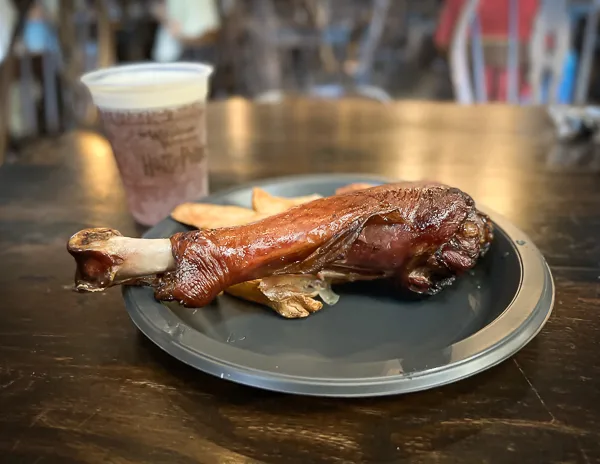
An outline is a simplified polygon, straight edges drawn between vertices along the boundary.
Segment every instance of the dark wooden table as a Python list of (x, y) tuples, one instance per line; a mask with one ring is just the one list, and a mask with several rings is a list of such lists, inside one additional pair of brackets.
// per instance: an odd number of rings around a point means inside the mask
[(140, 234), (128, 212), (108, 143), (92, 132), (69, 134), (56, 141), (46, 141), (0, 169), (0, 463), (191, 463), (452, 462), (585, 463), (600, 462), (600, 156), (583, 148), (562, 150), (552, 142), (552, 129), (543, 111), (495, 106), (471, 108), (422, 103), (400, 103), (390, 106), (358, 101), (324, 102), (295, 102), (278, 106), (255, 106), (239, 101), (211, 105), (209, 116), (212, 190), (255, 179), (290, 174), (322, 172), (366, 172), (409, 179), (436, 178), (465, 190), (524, 229), (542, 250), (552, 267), (557, 287), (555, 311), (540, 335), (513, 358), (484, 373), (452, 385), (422, 393), (375, 399), (327, 399), (296, 397), (252, 389), (203, 374), (170, 358), (139, 334), (127, 316), (119, 290), (81, 295), (70, 292), (74, 266), (64, 247), (69, 235), (86, 226), (112, 226), (127, 234)]

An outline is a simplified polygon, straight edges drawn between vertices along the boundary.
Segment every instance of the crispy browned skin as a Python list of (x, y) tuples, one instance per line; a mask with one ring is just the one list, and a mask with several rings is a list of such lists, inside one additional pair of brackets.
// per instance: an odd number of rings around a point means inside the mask
[(476, 210), (473, 200), (461, 190), (438, 184), (396, 183), (347, 193), (314, 201), (248, 225), (210, 230), (202, 230), (175, 234), (171, 238), (172, 249), (177, 265), (175, 271), (165, 274), (156, 290), (157, 299), (176, 299), (188, 306), (202, 306), (208, 303), (220, 292), (231, 285), (276, 274), (315, 274), (323, 270), (377, 273), (383, 277), (394, 276), (414, 292), (434, 294), (452, 281), (454, 276), (474, 266), (477, 260), (487, 249), (492, 238), (492, 226), (487, 217)]

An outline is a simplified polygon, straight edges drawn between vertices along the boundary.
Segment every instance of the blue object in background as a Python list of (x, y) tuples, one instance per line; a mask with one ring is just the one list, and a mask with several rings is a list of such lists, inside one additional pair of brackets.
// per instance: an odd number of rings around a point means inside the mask
[[(572, 104), (573, 102), (575, 88), (578, 74), (579, 58), (575, 50), (571, 49), (565, 59), (565, 62), (563, 68), (563, 76), (558, 91), (557, 100), (559, 104)], [(570, 5), (569, 10), (570, 20), (573, 26), (579, 21), (586, 18), (590, 10), (590, 4), (576, 4), (574, 5)], [(548, 90), (547, 85), (545, 85), (544, 91), (547, 96)]]
[[(557, 104), (572, 104), (574, 91), (577, 77), (578, 65), (578, 57), (574, 50), (570, 50), (564, 62), (562, 79), (558, 87), (556, 96)], [(548, 98), (550, 83), (549, 75), (544, 81), (542, 89), (542, 101), (548, 102), (549, 98)]]
[(23, 36), (24, 44), (28, 51), (35, 53), (40, 53), (46, 51), (56, 51), (58, 48), (58, 43), (57, 38), (53, 30), (47, 22), (40, 20), (27, 20), (24, 27)]
[(343, 24), (335, 25), (336, 24), (328, 26), (323, 32), (322, 37), (323, 41), (331, 45), (346, 45), (350, 40), (351, 30), (349, 26)]
[(565, 60), (563, 71), (563, 77), (558, 90), (557, 100), (559, 104), (571, 104), (573, 100), (573, 96), (574, 92), (578, 68), (578, 57), (574, 50), (570, 50)]

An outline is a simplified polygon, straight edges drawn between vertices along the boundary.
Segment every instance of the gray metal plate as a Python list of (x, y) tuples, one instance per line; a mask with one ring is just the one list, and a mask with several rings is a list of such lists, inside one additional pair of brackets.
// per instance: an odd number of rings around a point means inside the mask
[[(304, 319), (288, 320), (263, 307), (224, 294), (208, 307), (195, 309), (156, 302), (150, 288), (133, 287), (123, 288), (127, 309), (133, 321), (146, 336), (177, 359), (206, 372), (228, 380), (266, 389), (300, 394), (330, 396), (370, 396), (403, 393), (431, 388), (461, 379), (493, 366), (515, 353), (537, 334), (551, 313), (554, 299), (554, 286), (550, 271), (543, 257), (527, 236), (499, 215), (480, 206), (496, 224), (496, 236), (489, 253), (472, 272), (458, 279), (454, 285), (433, 297), (399, 295), (384, 282), (358, 283), (336, 287), (340, 302)], [(331, 195), (336, 188), (354, 182), (386, 183), (386, 179), (349, 175), (316, 175), (262, 181), (209, 196), (203, 202), (250, 206), (251, 186), (260, 186), (274, 195), (295, 196), (313, 194)], [(166, 237), (187, 228), (167, 218), (144, 235), (148, 238)]]

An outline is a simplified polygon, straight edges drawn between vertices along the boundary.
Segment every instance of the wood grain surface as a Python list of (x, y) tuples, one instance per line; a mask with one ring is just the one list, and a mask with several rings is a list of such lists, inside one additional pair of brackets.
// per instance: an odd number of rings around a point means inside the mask
[(170, 358), (139, 334), (127, 316), (119, 290), (83, 295), (71, 293), (74, 265), (64, 246), (70, 235), (83, 227), (110, 226), (132, 235), (142, 233), (128, 214), (112, 153), (105, 140), (93, 132), (76, 132), (54, 140), (44, 140), (0, 169), (0, 462), (14, 463), (358, 463), (427, 462), (446, 463), (587, 463), (600, 462), (600, 208), (599, 155), (589, 146), (565, 148), (555, 145), (550, 124), (543, 111), (499, 106), (465, 107), (428, 103), (399, 103), (387, 106), (361, 101), (290, 101), (284, 104), (260, 106), (234, 100), (209, 106), (209, 136), (212, 191), (256, 179), (290, 174), (360, 172), (412, 179), (433, 178), (464, 189), (476, 199), (504, 215), (529, 234), (550, 262), (557, 288), (555, 311), (542, 332), (515, 357), (475, 377), (435, 390), (402, 396), (357, 400), (305, 398), (257, 390), (210, 377)]

